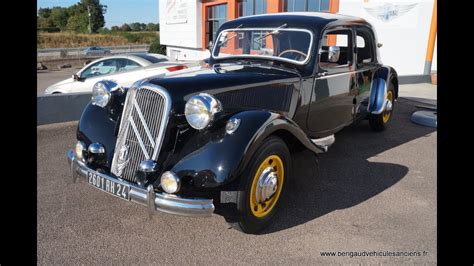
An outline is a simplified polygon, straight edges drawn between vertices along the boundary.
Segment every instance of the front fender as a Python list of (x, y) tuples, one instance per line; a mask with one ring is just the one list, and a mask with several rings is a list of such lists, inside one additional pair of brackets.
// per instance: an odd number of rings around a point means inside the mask
[[(383, 66), (377, 70), (374, 74), (371, 86), (368, 108), (368, 112), (374, 114), (379, 114), (383, 112), (384, 108), (388, 85), (391, 81), (393, 79), (397, 80), (397, 74), (393, 68), (387, 66)], [(395, 87), (395, 96), (399, 95), (398, 94), (398, 87)], [(395, 83), (398, 84), (398, 82)]]
[[(195, 187), (206, 188), (213, 188), (225, 185), (232, 182), (241, 175), (256, 150), (266, 137), (278, 131), (285, 131), (297, 139), (306, 147), (316, 153), (321, 152), (310, 140), (295, 122), (279, 114), (267, 111), (245, 111), (236, 114), (229, 118), (236, 118), (241, 120), (240, 125), (236, 131), (232, 134), (227, 134), (224, 127), (216, 131), (213, 135), (208, 137), (208, 141), (199, 148), (183, 157), (170, 169), (182, 178), (192, 178)], [(190, 143), (197, 140), (190, 140), (188, 145), (194, 145)]]
[(109, 112), (100, 107), (93, 105), (89, 102), (86, 106), (79, 121), (77, 131), (77, 139), (83, 141), (87, 146), (95, 142), (101, 143), (105, 147), (106, 159), (106, 167), (110, 168), (115, 147), (116, 137), (115, 133), (117, 129), (117, 124), (118, 122), (111, 118)]

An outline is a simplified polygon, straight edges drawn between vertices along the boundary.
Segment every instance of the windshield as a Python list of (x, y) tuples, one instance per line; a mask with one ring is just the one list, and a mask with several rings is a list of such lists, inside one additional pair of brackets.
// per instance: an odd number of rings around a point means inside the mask
[(216, 59), (227, 58), (237, 58), (246, 57), (265, 58), (285, 61), (301, 65), (307, 63), (310, 57), (310, 51), (313, 40), (313, 36), (311, 32), (303, 29), (261, 28), (238, 28), (234, 29), (223, 30), (219, 35), (213, 49), (212, 57)]

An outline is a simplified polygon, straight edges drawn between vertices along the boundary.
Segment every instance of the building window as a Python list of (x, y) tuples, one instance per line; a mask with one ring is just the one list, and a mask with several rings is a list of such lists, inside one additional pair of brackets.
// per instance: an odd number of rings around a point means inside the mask
[(324, 11), (328, 12), (329, 10), (329, 0), (283, 0), (283, 12), (289, 12), (308, 11), (313, 12)]
[(215, 42), (215, 38), (217, 37), (217, 32), (220, 26), (226, 21), (227, 13), (227, 7), (226, 3), (221, 5), (215, 5), (207, 7), (206, 30), (206, 42), (205, 44), (207, 48), (208, 46), (210, 41)]
[(254, 15), (263, 14), (265, 14), (267, 10), (267, 0), (238, 0), (238, 17)]

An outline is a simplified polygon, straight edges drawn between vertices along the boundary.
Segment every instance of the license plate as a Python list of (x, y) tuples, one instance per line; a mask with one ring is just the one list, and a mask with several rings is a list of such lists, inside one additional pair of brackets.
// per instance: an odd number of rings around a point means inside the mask
[(90, 171), (88, 171), (88, 177), (87, 179), (89, 184), (96, 188), (125, 200), (130, 200), (129, 196), (130, 186), (124, 185), (117, 182), (101, 175), (96, 172)]

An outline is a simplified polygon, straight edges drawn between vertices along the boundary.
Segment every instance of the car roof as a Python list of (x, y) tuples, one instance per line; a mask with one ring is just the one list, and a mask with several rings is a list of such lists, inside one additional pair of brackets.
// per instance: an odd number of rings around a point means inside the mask
[[(134, 54), (122, 54), (107, 56), (97, 59), (88, 64), (86, 67), (91, 64), (95, 63), (99, 61), (110, 59), (130, 59), (137, 62), (141, 65), (145, 67), (154, 64), (149, 61), (143, 58), (144, 57), (137, 56), (140, 54), (136, 53), (132, 53)], [(169, 57), (162, 55), (150, 53), (143, 53), (146, 55), (157, 57), (161, 59), (161, 57), (165, 57), (169, 59)], [(174, 63), (176, 64), (177, 63), (170, 59), (170, 63)], [(156, 63), (159, 64), (161, 63)]]
[(282, 13), (278, 13), (266, 14), (242, 17), (231, 21), (225, 22), (219, 30), (236, 28), (242, 25), (245, 27), (278, 27), (284, 24), (287, 24), (286, 28), (304, 28), (309, 29), (316, 33), (327, 26), (347, 25), (361, 24), (371, 26), (368, 22), (362, 18), (351, 16), (322, 12), (284, 12)]

